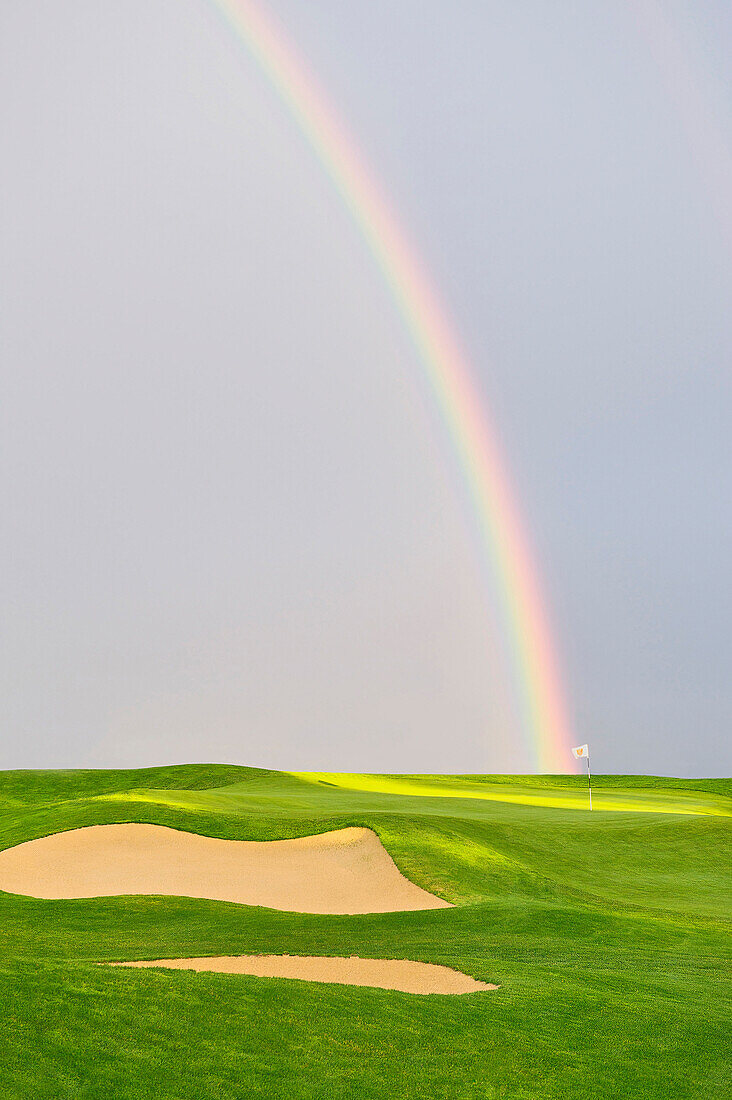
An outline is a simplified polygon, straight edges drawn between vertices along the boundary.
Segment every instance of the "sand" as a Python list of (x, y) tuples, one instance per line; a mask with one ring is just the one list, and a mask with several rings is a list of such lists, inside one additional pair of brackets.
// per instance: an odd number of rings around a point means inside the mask
[(51, 899), (128, 895), (174, 895), (219, 900), (299, 912), (344, 914), (449, 908), (450, 903), (422, 889), (403, 876), (373, 830), (352, 827), (298, 839), (263, 842), (221, 840), (150, 824), (114, 824), (81, 828), (26, 842), (0, 852), (0, 891)]
[(368, 959), (357, 957), (315, 957), (280, 955), (249, 956), (230, 956), (121, 962), (110, 965), (129, 967), (156, 967), (298, 979), (314, 982), (365, 986), (402, 991), (415, 994), (461, 994), (483, 990), (496, 990), (498, 986), (479, 981), (446, 966), (406, 960)]

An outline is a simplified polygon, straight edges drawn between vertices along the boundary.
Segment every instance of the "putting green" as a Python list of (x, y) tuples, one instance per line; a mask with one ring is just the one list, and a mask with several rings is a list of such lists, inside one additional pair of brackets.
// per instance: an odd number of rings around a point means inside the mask
[[(588, 789), (559, 790), (539, 789), (532, 790), (530, 786), (514, 787), (502, 784), (491, 787), (489, 779), (473, 780), (461, 777), (418, 777), (347, 773), (292, 772), (293, 776), (306, 782), (347, 790), (406, 796), (475, 799), (529, 806), (589, 811)], [(597, 789), (593, 791), (593, 811), (668, 814), (732, 816), (732, 799), (693, 791), (647, 791), (618, 788), (611, 790)]]

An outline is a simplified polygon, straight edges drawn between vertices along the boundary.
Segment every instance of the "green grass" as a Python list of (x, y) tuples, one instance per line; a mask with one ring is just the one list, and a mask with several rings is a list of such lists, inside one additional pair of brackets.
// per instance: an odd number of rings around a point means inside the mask
[[(23, 1098), (284, 1098), (397, 1097), (534, 1099), (645, 1098), (704, 1100), (732, 1095), (731, 1058), (732, 781), (597, 776), (592, 815), (586, 811), (586, 781), (580, 777), (299, 775), (226, 766), (201, 765), (132, 771), (0, 773), (0, 848), (61, 830), (97, 823), (144, 821), (235, 839), (277, 839), (351, 825), (371, 826), (410, 879), (456, 903), (452, 910), (358, 916), (304, 915), (183, 898), (129, 898), (45, 901), (0, 893), (0, 1001), (3, 1021), (0, 1096)], [(252, 952), (404, 957), (448, 964), (501, 987), (497, 992), (445, 997), (229, 975), (107, 969), (96, 964), (104, 960)]]

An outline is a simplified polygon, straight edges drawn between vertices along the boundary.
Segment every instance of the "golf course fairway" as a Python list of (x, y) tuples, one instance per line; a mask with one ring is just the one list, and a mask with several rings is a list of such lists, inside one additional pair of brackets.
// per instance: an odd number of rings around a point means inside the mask
[[(418, 891), (443, 900), (442, 907), (372, 912), (304, 912), (198, 897), (145, 894), (45, 898), (0, 891), (0, 988), (4, 1023), (0, 1097), (25, 1098), (323, 1098), (505, 1098), (511, 1100), (626, 1098), (709, 1100), (732, 1095), (731, 1029), (732, 1007), (732, 781), (601, 775), (593, 779), (593, 813), (588, 811), (586, 779), (575, 776), (394, 776), (279, 772), (225, 765), (187, 765), (124, 771), (0, 772), (0, 851), (92, 826), (146, 825), (223, 841), (331, 843), (324, 835), (346, 830)], [(264, 974), (294, 972), (291, 956), (306, 956), (334, 974), (349, 960), (407, 960), (451, 968), (480, 984), (460, 996), (418, 993)], [(99, 965), (111, 963), (214, 959), (244, 956), (291, 957), (257, 973)]]

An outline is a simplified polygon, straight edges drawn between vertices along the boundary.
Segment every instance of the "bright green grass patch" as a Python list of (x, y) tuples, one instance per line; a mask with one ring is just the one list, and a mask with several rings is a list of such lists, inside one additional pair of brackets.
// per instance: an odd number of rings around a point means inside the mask
[[(388, 794), (487, 800), (516, 804), (589, 811), (589, 798), (587, 789), (534, 788), (525, 782), (520, 785), (492, 784), (486, 779), (474, 779), (470, 777), (416, 777), (345, 773), (292, 773), (296, 777), (312, 783), (349, 790)], [(721, 795), (679, 790), (614, 788), (610, 790), (601, 787), (593, 793), (593, 807), (595, 811), (732, 816), (732, 799)]]
[[(183, 898), (123, 898), (45, 901), (0, 893), (0, 994), (4, 1017), (0, 1097), (85, 1098), (404, 1097), (446, 1098), (715, 1100), (732, 1094), (729, 1048), (732, 900), (729, 781), (600, 776), (594, 782), (596, 812), (586, 812), (584, 777), (374, 776), (300, 775), (212, 764), (121, 772), (0, 773), (0, 848), (66, 828), (138, 820), (234, 839), (277, 839), (358, 824), (373, 828), (409, 878), (456, 903), (455, 909), (349, 917), (297, 914)], [(501, 986), (500, 991), (449, 998), (249, 977), (104, 969), (98, 961), (251, 952), (405, 957), (444, 963)]]

